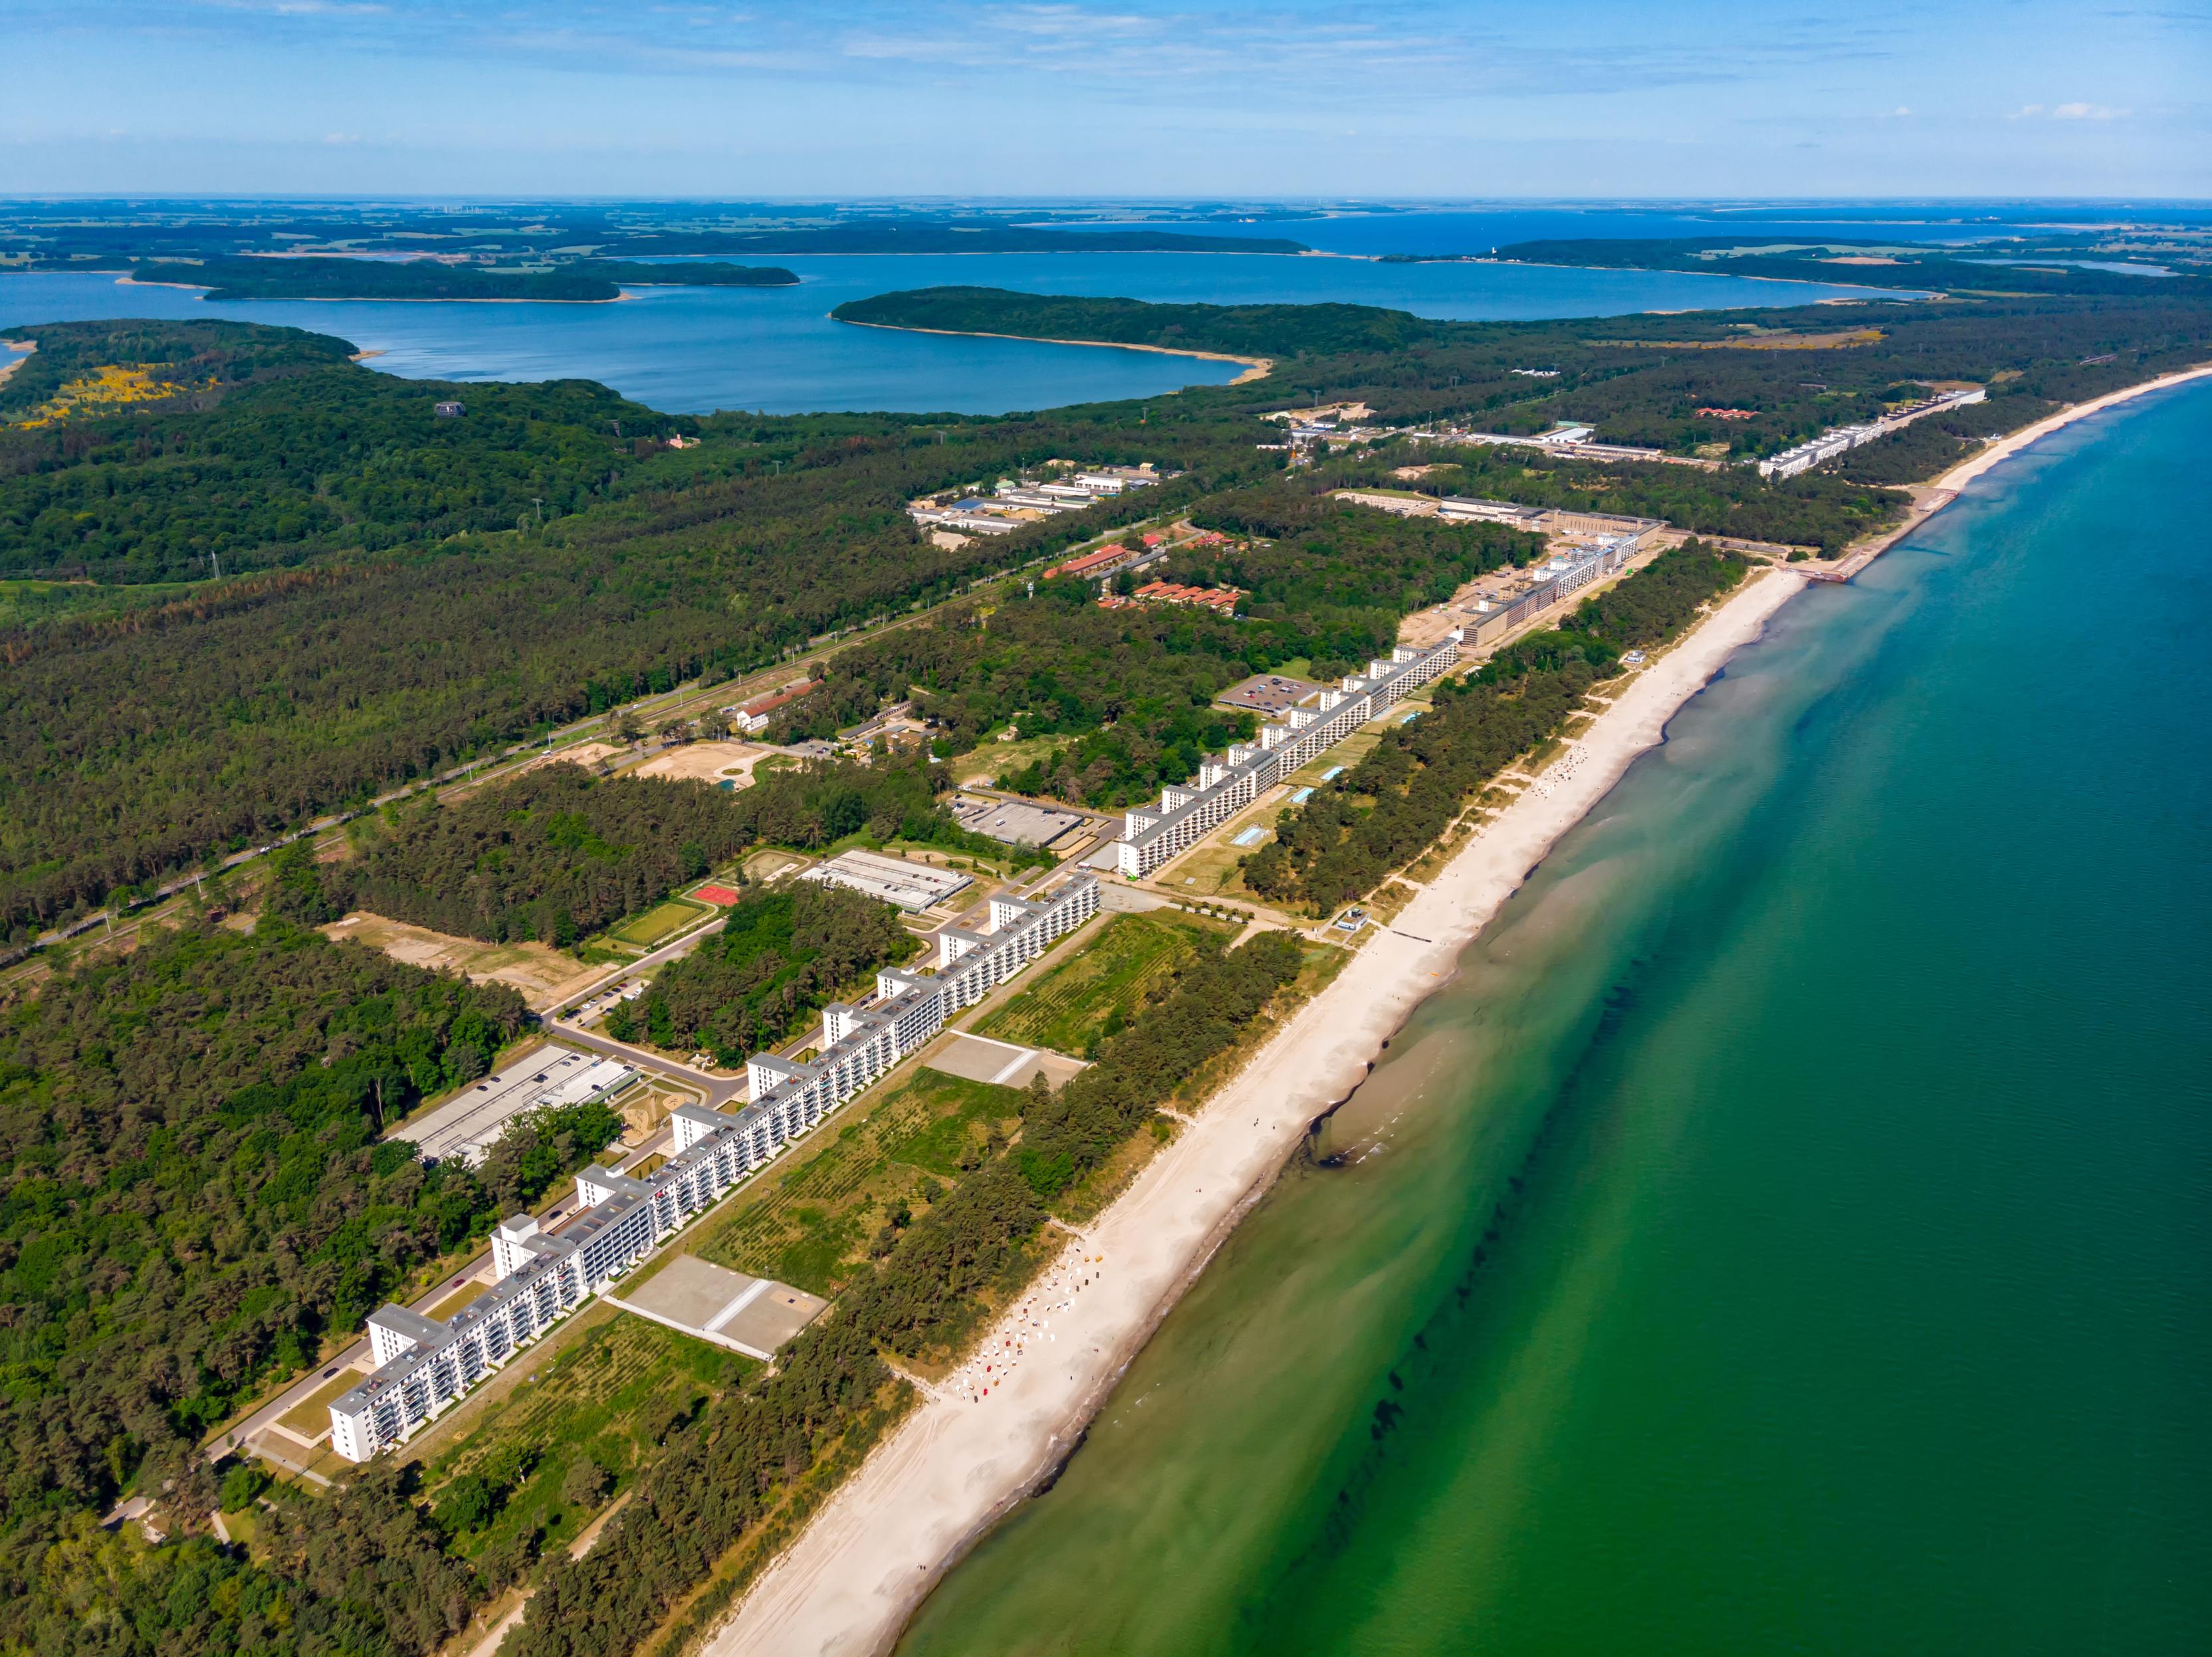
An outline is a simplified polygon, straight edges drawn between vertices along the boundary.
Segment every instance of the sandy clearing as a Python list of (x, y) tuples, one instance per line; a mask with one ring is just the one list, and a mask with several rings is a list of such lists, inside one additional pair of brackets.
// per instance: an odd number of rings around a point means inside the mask
[(644, 777), (719, 781), (729, 772), (742, 787), (750, 786), (756, 764), (775, 750), (744, 742), (711, 740), (687, 744), (653, 757), (637, 768), (635, 775)]
[(523, 941), (498, 944), (446, 934), (364, 911), (356, 911), (319, 929), (332, 940), (351, 940), (380, 950), (397, 961), (433, 970), (455, 970), (476, 982), (496, 981), (514, 987), (535, 1011), (554, 1007), (605, 974), (605, 968), (586, 965), (538, 941)]
[[(758, 1654), (866, 1654), (890, 1648), (918, 1600), (986, 1527), (1063, 1458), (1133, 1354), (1249, 1205), (1262, 1194), (1313, 1119), (1358, 1085), (1383, 1041), (1451, 971), (1455, 957), (1559, 838), (1609, 791), (1633, 759), (1659, 741), (1667, 720), (1805, 584), (1792, 573), (1759, 574), (1686, 638), (1644, 671), (1579, 738), (1577, 763), (1500, 811), (1395, 920), (1370, 937), (1357, 962), (1288, 1023), (1052, 1269), (1093, 1268), (1099, 1275), (1051, 1315), (1050, 1339), (1035, 1332), (1016, 1368), (975, 1402), (941, 1393), (925, 1400), (764, 1575), (704, 1648), (713, 1657)], [(1010, 1320), (986, 1338), (1004, 1343), (1014, 1332)]]
[(630, 750), (626, 745), (595, 741), (588, 741), (540, 756), (519, 768), (513, 774), (519, 775), (548, 764), (573, 763), (588, 768), (626, 756)]

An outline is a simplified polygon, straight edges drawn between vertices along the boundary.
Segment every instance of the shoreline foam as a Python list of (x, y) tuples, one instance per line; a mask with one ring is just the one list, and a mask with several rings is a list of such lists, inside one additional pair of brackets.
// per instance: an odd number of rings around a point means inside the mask
[(1755, 575), (1637, 677), (1577, 739), (1583, 760), (1547, 796), (1526, 792), (1484, 827), (1389, 926), (1377, 928), (1345, 972), (1292, 1017), (1091, 1228), (1069, 1244), (1067, 1257), (1099, 1260), (1103, 1275), (1052, 1318), (1051, 1341), (1033, 1334), (1024, 1363), (979, 1404), (930, 1395), (848, 1482), (761, 1578), (703, 1648), (713, 1657), (757, 1653), (861, 1654), (888, 1650), (920, 1600), (987, 1530), (1066, 1458), (1127, 1366), (1249, 1207), (1265, 1194), (1313, 1121), (1363, 1082), (1383, 1042), (1452, 973), (1456, 958), (1565, 834), (1606, 795), (1635, 758), (1661, 741), (1667, 721), (1805, 584), (1793, 571), (1771, 569)]

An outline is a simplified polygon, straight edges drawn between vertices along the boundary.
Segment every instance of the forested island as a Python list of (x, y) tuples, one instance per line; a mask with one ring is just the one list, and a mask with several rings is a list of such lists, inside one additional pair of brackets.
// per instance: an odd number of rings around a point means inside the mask
[(2199, 296), (2212, 282), (2212, 269), (2183, 269), (2166, 278), (2087, 268), (2065, 262), (2093, 250), (2086, 246), (2064, 246), (2043, 264), (2031, 250), (2004, 247), (1972, 250), (1866, 240), (1803, 244), (1753, 235), (1662, 240), (1565, 240), (1522, 242), (1502, 246), (1492, 256), (1498, 261), (1576, 267), (1687, 271), (1801, 282), (2015, 297), (2026, 294), (2137, 294), (2147, 280), (2196, 285)]
[(1026, 294), (988, 288), (950, 286), (896, 292), (841, 304), (830, 313), (837, 320), (860, 325), (1134, 345), (1238, 355), (1286, 355), (1389, 351), (1440, 337), (1446, 327), (1402, 312), (1344, 304), (1223, 306), (1206, 304), (1159, 304), (1122, 299)]
[(213, 258), (199, 262), (146, 262), (133, 266), (131, 280), (143, 283), (207, 288), (210, 302), (267, 300), (605, 302), (619, 299), (623, 286), (666, 285), (679, 286), (773, 287), (795, 285), (799, 276), (784, 268), (714, 263), (647, 264), (616, 260), (589, 260), (544, 270), (507, 270), (447, 264), (432, 259), (386, 260), (318, 257), (292, 258)]

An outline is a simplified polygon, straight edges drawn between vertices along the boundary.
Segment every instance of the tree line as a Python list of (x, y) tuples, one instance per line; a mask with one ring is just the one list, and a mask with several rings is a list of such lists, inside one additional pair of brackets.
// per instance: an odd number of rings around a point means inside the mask
[[(311, 1364), (328, 1338), (356, 1326), (425, 1262), (465, 1246), (600, 1152), (623, 1125), (604, 1104), (543, 1109), (516, 1120), (474, 1171), (453, 1161), (426, 1168), (408, 1142), (377, 1137), (428, 1095), (476, 1079), (525, 1024), (520, 998), (264, 918), (251, 935), (215, 926), (151, 930), (133, 953), (59, 970), (38, 997), (0, 1009), (0, 1645), (34, 1652), (428, 1653), (459, 1628), (484, 1590), (383, 1469), (336, 1501), (277, 1509), (254, 1565), (193, 1536), (216, 1501), (215, 1477), (197, 1442), (263, 1384)], [(132, 1527), (103, 1533), (97, 1515), (128, 1489), (157, 1492), (184, 1540), (150, 1548)]]
[(915, 952), (915, 939), (901, 923), (897, 908), (860, 893), (815, 882), (794, 881), (775, 891), (750, 891), (732, 907), (720, 932), (661, 970), (643, 998), (618, 1005), (609, 1020), (609, 1032), (621, 1041), (645, 1040), (664, 1048), (706, 1048), (727, 1067), (799, 1035), (835, 994), (884, 966), (898, 964)]
[(1643, 570), (1583, 603), (1562, 625), (1508, 646), (1468, 681), (1442, 683), (1431, 709), (1413, 722), (1392, 727), (1359, 762), (1316, 788), (1304, 806), (1280, 813), (1274, 839), (1243, 859), (1243, 881), (1262, 896), (1321, 914), (1364, 894), (1435, 841), (1476, 792), (1510, 761), (1556, 732), (1594, 683), (1614, 671), (1622, 653), (1674, 637), (1705, 603), (1740, 582), (1747, 565), (1741, 556), (1692, 542), (1663, 553)]
[(752, 816), (732, 793), (703, 782), (617, 776), (600, 780), (579, 766), (556, 762), (464, 794), (448, 804), (425, 804), (397, 814), (397, 822), (345, 861), (319, 866), (319, 912), (304, 919), (330, 920), (356, 907), (441, 931), (496, 942), (530, 938), (563, 948), (648, 907), (738, 853), (753, 838)]

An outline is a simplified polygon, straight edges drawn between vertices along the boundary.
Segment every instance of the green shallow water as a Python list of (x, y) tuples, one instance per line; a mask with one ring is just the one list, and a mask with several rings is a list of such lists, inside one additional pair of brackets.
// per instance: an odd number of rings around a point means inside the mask
[(1853, 586), (1795, 601), (1531, 881), (1162, 1327), (1053, 1490), (997, 1528), (928, 1600), (899, 1648), (908, 1657), (994, 1654), (2180, 1654), (2212, 1650), (2212, 671), (2211, 387), (2192, 387), (2083, 423), (2009, 464)]

